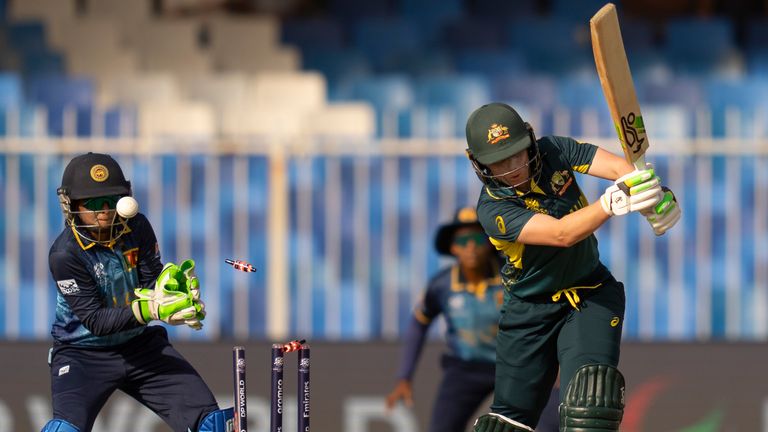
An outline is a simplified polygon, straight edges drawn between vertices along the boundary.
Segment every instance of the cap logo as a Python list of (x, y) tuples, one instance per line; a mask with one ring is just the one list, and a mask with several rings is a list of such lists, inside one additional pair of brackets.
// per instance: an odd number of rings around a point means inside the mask
[(109, 172), (106, 166), (99, 164), (93, 166), (90, 170), (90, 175), (93, 180), (97, 182), (103, 182), (107, 180), (109, 176)]
[(459, 222), (464, 223), (471, 223), (477, 221), (477, 216), (475, 208), (466, 207), (468, 208), (462, 208), (458, 213), (457, 218)]
[(495, 123), (491, 125), (488, 131), (488, 143), (492, 145), (496, 144), (500, 141), (509, 138), (510, 136), (508, 131), (508, 127)]

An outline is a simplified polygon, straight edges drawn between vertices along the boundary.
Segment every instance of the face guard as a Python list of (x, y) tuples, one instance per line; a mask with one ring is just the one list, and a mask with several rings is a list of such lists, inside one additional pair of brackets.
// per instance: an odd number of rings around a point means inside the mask
[[(120, 236), (130, 231), (127, 223), (128, 219), (118, 215), (115, 209), (119, 197), (114, 196), (98, 197), (82, 200), (85, 207), (98, 208), (98, 210), (87, 209), (81, 212), (67, 195), (59, 188), (58, 194), (60, 206), (65, 217), (65, 225), (71, 229), (81, 245), (87, 247), (86, 242), (99, 244), (106, 247), (112, 247)], [(107, 212), (110, 221), (106, 224), (85, 224), (80, 215), (90, 215), (93, 219), (97, 219), (97, 213)], [(102, 210), (105, 201), (108, 206), (108, 210)], [(102, 205), (96, 207), (97, 203)], [(91, 205), (87, 205), (90, 200)]]
[[(526, 191), (520, 192), (519, 188), (524, 185), (531, 185), (531, 183), (538, 183), (542, 168), (542, 161), (535, 135), (531, 127), (526, 123), (532, 144), (525, 150), (528, 152), (528, 162), (507, 172), (494, 175), (489, 168), (478, 161), (468, 151), (468, 156), (475, 171), (478, 177), (488, 188), (493, 195), (508, 198), (527, 195), (531, 192), (532, 188), (528, 187)], [(506, 183), (503, 178), (515, 174), (523, 169), (527, 170), (527, 175), (523, 180), (511, 185)]]
[[(83, 249), (91, 246), (83, 244), (83, 240), (111, 247), (119, 237), (129, 231), (126, 218), (119, 216), (115, 210), (119, 198), (131, 196), (130, 182), (126, 180), (118, 163), (109, 154), (87, 153), (73, 158), (66, 167), (63, 174), (61, 186), (57, 190), (60, 206), (65, 218), (65, 224), (72, 229), (73, 233)], [(96, 219), (96, 214), (108, 211), (109, 222), (103, 225), (99, 224), (85, 224), (83, 216), (89, 215)], [(83, 203), (88, 210), (84, 211), (78, 210), (77, 203)], [(103, 210), (106, 203), (108, 210)]]

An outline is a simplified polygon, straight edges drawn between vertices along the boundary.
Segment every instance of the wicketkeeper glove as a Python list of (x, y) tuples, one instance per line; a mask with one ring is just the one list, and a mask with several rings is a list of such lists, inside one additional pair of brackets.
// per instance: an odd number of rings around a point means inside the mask
[(652, 164), (648, 163), (645, 169), (641, 170), (636, 170), (617, 179), (614, 184), (607, 188), (604, 194), (600, 197), (600, 202), (603, 209), (608, 215), (623, 215), (633, 211), (641, 211), (654, 206), (660, 201), (663, 195), (660, 184), (660, 179), (655, 174)]
[(674, 194), (668, 187), (662, 187), (663, 195), (661, 201), (652, 208), (643, 213), (653, 229), (655, 234), (658, 236), (662, 235), (678, 222), (681, 216), (681, 210)]
[(182, 276), (178, 287), (185, 290), (191, 297), (195, 303), (198, 311), (194, 318), (185, 322), (188, 326), (196, 330), (200, 330), (203, 326), (202, 322), (206, 316), (204, 303), (200, 297), (199, 280), (194, 273), (195, 263), (192, 259), (187, 259), (181, 263), (179, 267), (180, 271), (176, 276)]
[(141, 288), (134, 290), (136, 298), (131, 305), (134, 316), (141, 324), (146, 324), (152, 320), (160, 320), (172, 325), (187, 324), (187, 321), (196, 320), (199, 313), (203, 312), (204, 306), (198, 303), (192, 294), (185, 289), (179, 290), (178, 274), (181, 273), (179, 267), (172, 263), (167, 263), (156, 280), (154, 289)]

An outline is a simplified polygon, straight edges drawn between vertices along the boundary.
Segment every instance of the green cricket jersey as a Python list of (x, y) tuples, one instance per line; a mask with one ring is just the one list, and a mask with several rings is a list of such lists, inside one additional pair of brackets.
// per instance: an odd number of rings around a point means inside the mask
[(543, 213), (558, 219), (589, 204), (576, 182), (574, 172), (586, 173), (597, 150), (596, 146), (565, 137), (549, 136), (537, 140), (542, 160), (542, 169), (538, 184), (533, 184), (532, 192), (522, 196), (511, 196), (498, 194), (491, 188), (483, 187), (477, 207), (478, 218), (493, 244), (506, 255), (506, 262), (502, 272), (503, 284), (510, 294), (523, 298), (542, 295), (552, 295), (564, 289), (583, 287), (594, 287), (610, 276), (608, 270), (600, 263), (596, 237), (592, 235), (568, 248), (520, 244), (516, 240), (523, 227), (535, 213)]

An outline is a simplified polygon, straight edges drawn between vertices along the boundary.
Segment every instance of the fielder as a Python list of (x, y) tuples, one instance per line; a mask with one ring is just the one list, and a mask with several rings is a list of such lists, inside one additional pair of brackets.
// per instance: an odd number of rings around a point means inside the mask
[[(430, 326), (441, 315), (445, 318), (448, 350), (441, 358), (442, 377), (434, 404), (429, 428), (429, 432), (463, 432), (479, 405), (494, 391), (496, 348), (499, 316), (504, 290), (501, 282), (499, 257), (494, 251), (478, 220), (475, 208), (467, 207), (458, 210), (452, 221), (439, 227), (435, 237), (435, 249), (441, 255), (454, 257), (457, 261), (432, 277), (422, 298), (414, 310), (406, 336), (397, 385), (387, 397), (387, 406), (390, 410), (400, 399), (412, 407), (412, 378)], [(548, 417), (557, 418), (556, 402), (547, 411)]]
[[(477, 208), (479, 220), (494, 246), (507, 256), (501, 277), (506, 291), (500, 319), (497, 343), (495, 394), (490, 412), (475, 421), (474, 432), (505, 432), (534, 431), (560, 367), (561, 381), (560, 430), (597, 431), (618, 431), (624, 407), (624, 379), (617, 368), (625, 306), (624, 287), (600, 261), (594, 232), (611, 217), (639, 211), (648, 219), (657, 235), (663, 234), (679, 220), (680, 211), (673, 193), (662, 186), (651, 165), (637, 171), (624, 159), (590, 144), (580, 143), (571, 138), (552, 136), (536, 139), (532, 128), (508, 104), (492, 103), (479, 108), (470, 115), (466, 126), (467, 154), (483, 185)], [(589, 204), (576, 182), (575, 171), (614, 181), (596, 203)]]
[(170, 344), (164, 326), (146, 326), (151, 321), (158, 320), (171, 325), (187, 325), (199, 331), (205, 316), (204, 305), (199, 296), (199, 283), (194, 274), (194, 261), (188, 260), (178, 266), (172, 263), (162, 264), (155, 234), (147, 218), (138, 212), (138, 205), (131, 196), (131, 187), (117, 162), (107, 154), (88, 153), (73, 158), (64, 170), (61, 186), (57, 191), (65, 220), (65, 228), (54, 242), (49, 253), (49, 267), (57, 288), (56, 315), (52, 326), (53, 346), (49, 353), (53, 412), (53, 419), (44, 426), (42, 432), (90, 432), (99, 411), (113, 392), (118, 388), (155, 412), (176, 432), (200, 431), (224, 432), (233, 417), (232, 409), (220, 410), (211, 392), (197, 372)]

